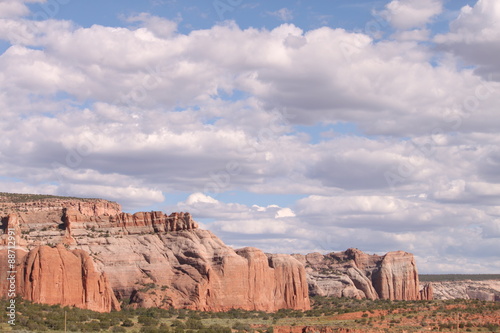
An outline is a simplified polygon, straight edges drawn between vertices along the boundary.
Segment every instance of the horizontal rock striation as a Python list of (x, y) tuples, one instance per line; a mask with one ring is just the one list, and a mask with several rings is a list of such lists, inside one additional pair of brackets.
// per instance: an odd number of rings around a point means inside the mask
[(357, 249), (349, 249), (343, 252), (330, 253), (325, 255), (318, 253), (313, 253), (306, 255), (294, 255), (306, 268), (308, 283), (310, 294), (314, 295), (357, 298), (401, 300), (417, 300), (423, 297), (432, 297), (428, 289), (421, 293), (419, 283), (417, 267), (413, 255), (402, 251), (390, 252), (383, 256), (375, 255), (369, 255)]
[[(0, 211), (3, 211), (5, 216), (12, 212), (18, 214), (24, 223), (45, 223), (49, 219), (57, 219), (59, 222), (62, 214), (65, 209), (72, 209), (77, 211), (81, 214), (88, 216), (117, 215), (121, 212), (121, 206), (117, 203), (101, 199), (78, 199), (57, 197), (53, 198), (49, 196), (44, 199), (37, 199), (37, 195), (27, 195), (28, 197), (22, 201), (18, 200), (10, 201), (8, 196), (0, 194)], [(31, 196), (35, 199), (30, 200)]]
[(84, 236), (88, 234), (88, 229), (94, 230), (98, 229), (102, 229), (111, 234), (129, 234), (140, 233), (165, 232), (197, 229), (198, 226), (189, 213), (174, 213), (167, 215), (159, 211), (145, 212), (139, 212), (134, 214), (124, 213), (113, 215), (90, 216), (82, 214), (78, 211), (73, 209), (64, 209), (62, 219), (65, 228), (71, 235), (75, 234)]

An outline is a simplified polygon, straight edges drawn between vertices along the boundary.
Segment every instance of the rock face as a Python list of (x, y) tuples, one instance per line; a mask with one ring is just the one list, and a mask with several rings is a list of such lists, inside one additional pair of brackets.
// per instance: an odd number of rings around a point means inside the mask
[(357, 249), (348, 249), (347, 251), (323, 255), (319, 253), (313, 253), (306, 255), (294, 255), (306, 268), (308, 282), (310, 294), (315, 295), (341, 297), (400, 300), (417, 300), (424, 296), (428, 298), (431, 293), (427, 290), (421, 294), (417, 269), (413, 255), (402, 251), (390, 252), (383, 256), (369, 255)]
[(433, 300), (434, 298), (434, 289), (432, 284), (431, 283), (427, 283), (425, 284), (421, 284), (420, 289), (420, 300)]
[(164, 233), (140, 235), (136, 237), (107, 238), (105, 245), (98, 243), (81, 244), (81, 248), (90, 253), (95, 253), (102, 263), (102, 269), (108, 274), (112, 286), (119, 298), (129, 299), (138, 306), (151, 307), (167, 307), (186, 308), (209, 311), (220, 311), (238, 308), (249, 310), (275, 311), (281, 308), (302, 309), (309, 309), (309, 301), (304, 267), (298, 261), (287, 255), (266, 255), (256, 248), (246, 248), (234, 251), (209, 231), (195, 229)]
[(48, 205), (47, 209), (39, 202), (4, 203), (0, 201), (0, 208), (9, 213), (3, 217), (0, 231), (4, 233), (1, 241), (5, 243), (7, 230), (15, 230), (17, 244), (26, 252), (20, 251), (17, 259), (20, 275), (18, 292), (22, 297), (38, 302), (76, 306), (101, 311), (107, 311), (119, 307), (117, 299), (136, 306), (149, 307), (171, 307), (213, 311), (220, 311), (238, 308), (249, 310), (275, 311), (282, 308), (305, 310), (310, 308), (305, 270), (302, 264), (292, 256), (279, 254), (267, 255), (255, 248), (233, 249), (227, 246), (211, 232), (200, 229), (189, 213), (173, 213), (169, 215), (159, 212), (122, 213), (118, 205), (102, 200), (93, 201), (89, 199), (83, 201), (58, 199)]
[(433, 286), (434, 298), (442, 300), (455, 299), (476, 299), (486, 301), (500, 301), (500, 280), (494, 280), (476, 281), (466, 280), (464, 281), (455, 281), (433, 282)]
[[(17, 268), (16, 283), (16, 291), (22, 298), (32, 301), (49, 304), (59, 304), (79, 307), (101, 312), (108, 312), (112, 310), (119, 310), (120, 306), (112, 290), (105, 274), (96, 271), (92, 260), (87, 253), (81, 250), (67, 251), (63, 245), (59, 245), (55, 248), (45, 246), (37, 247), (28, 252), (16, 251)], [(0, 250), (0, 259), (3, 264), (7, 263), (7, 250)], [(7, 267), (2, 267), (0, 274), (3, 282), (7, 277)], [(6, 285), (2, 284), (2, 294), (7, 295)]]
[(418, 300), (420, 295), (419, 288), (419, 283), (418, 274), (415, 261), (412, 254), (400, 251), (396, 252), (390, 252), (382, 257), (379, 268), (374, 270), (372, 274), (372, 280), (375, 288), (378, 294), (381, 299), (400, 300)]

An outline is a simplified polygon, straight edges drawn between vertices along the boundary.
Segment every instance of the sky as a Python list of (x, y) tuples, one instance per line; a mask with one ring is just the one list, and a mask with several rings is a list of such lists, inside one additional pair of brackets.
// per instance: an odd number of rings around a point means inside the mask
[(341, 251), (351, 247), (377, 254), (398, 250), (415, 253), (420, 273), (500, 273), (500, 3), (496, 0), (390, 0), (382, 1), (336, 0), (325, 1), (241, 0), (104, 0), (0, 0), (0, 191), (104, 198), (119, 202), (127, 212), (158, 210), (166, 212), (187, 211), (205, 227), (233, 247), (255, 246), (268, 252), (299, 253)]

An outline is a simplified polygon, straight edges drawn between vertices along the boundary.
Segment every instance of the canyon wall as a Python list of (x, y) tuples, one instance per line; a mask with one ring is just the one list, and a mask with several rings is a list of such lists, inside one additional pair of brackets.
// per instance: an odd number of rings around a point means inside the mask
[(419, 286), (417, 269), (413, 255), (402, 251), (392, 252), (382, 256), (367, 254), (355, 249), (323, 255), (318, 253), (303, 255), (266, 254), (255, 248), (232, 249), (209, 231), (200, 229), (189, 213), (140, 212), (133, 214), (123, 213), (119, 204), (98, 199), (36, 198), (9, 201), (0, 194), (0, 259), (5, 265), (7, 253), (7, 234), (13, 233), (17, 247), (18, 294), (24, 298), (43, 303), (68, 305), (100, 311), (109, 311), (120, 307), (120, 302), (137, 307), (185, 308), (208, 311), (223, 311), (235, 308), (273, 312), (283, 308), (302, 310), (310, 309), (309, 295), (399, 300), (433, 299), (433, 287), (429, 285)]
[(310, 294), (324, 296), (377, 299), (406, 300), (432, 299), (432, 286), (419, 286), (418, 272), (413, 255), (402, 251), (390, 252), (383, 256), (367, 254), (357, 249), (349, 249), (343, 252), (334, 252), (324, 255), (317, 253), (313, 253), (305, 255), (294, 255), (306, 268), (307, 277)]
[(17, 245), (17, 292), (22, 297), (36, 302), (74, 306), (100, 311), (107, 311), (120, 308), (118, 300), (134, 306), (167, 308), (172, 307), (211, 311), (221, 311), (237, 308), (249, 310), (277, 311), (282, 308), (305, 310), (310, 308), (305, 270), (302, 264), (290, 255), (278, 254), (267, 255), (255, 248), (231, 249), (209, 231), (200, 229), (189, 213), (138, 212), (134, 214), (122, 213), (119, 205), (103, 200), (52, 199), (18, 202), (8, 202), (0, 197), (1, 237), (0, 261), (7, 263), (7, 236), (11, 230)]

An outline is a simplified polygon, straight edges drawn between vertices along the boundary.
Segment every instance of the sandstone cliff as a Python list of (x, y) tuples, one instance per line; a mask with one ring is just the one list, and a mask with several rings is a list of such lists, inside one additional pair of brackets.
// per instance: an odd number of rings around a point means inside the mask
[(402, 300), (432, 299), (432, 287), (428, 287), (424, 290), (420, 290), (417, 268), (413, 255), (402, 251), (390, 252), (383, 256), (375, 255), (369, 255), (357, 249), (348, 249), (347, 251), (327, 254), (313, 253), (306, 255), (294, 255), (306, 268), (309, 290), (312, 295), (358, 298)]
[(136, 306), (153, 307), (174, 307), (213, 311), (219, 311), (237, 308), (252, 310), (275, 311), (282, 308), (304, 310), (309, 309), (308, 289), (304, 267), (299, 261), (288, 255), (267, 255), (255, 248), (231, 249), (209, 231), (199, 229), (189, 213), (173, 213), (169, 215), (159, 212), (122, 213), (118, 204), (94, 199), (79, 200), (56, 198), (32, 201), (28, 198), (20, 202), (7, 202), (0, 198), (0, 208), (3, 212), (1, 229), (4, 234), (2, 241), (5, 249), (5, 234), (10, 228), (15, 232), (17, 245), (24, 251), (18, 251), (19, 283), (18, 291), (21, 296), (36, 302), (69, 305), (105, 311), (118, 307), (116, 298)]
[(163, 233), (139, 235), (135, 237), (107, 237), (104, 244), (99, 242), (82, 244), (81, 248), (93, 254), (102, 264), (102, 269), (109, 276), (112, 287), (120, 299), (129, 299), (138, 306), (145, 306), (186, 308), (210, 311), (220, 311), (238, 308), (249, 310), (275, 311), (281, 308), (308, 309), (309, 303), (304, 266), (288, 255), (274, 255), (266, 256), (262, 251), (252, 248), (233, 250), (210, 232), (205, 230), (194, 229)]
[[(110, 286), (105, 274), (96, 271), (92, 260), (87, 253), (81, 250), (67, 251), (63, 245), (59, 245), (55, 248), (45, 246), (37, 247), (28, 252), (20, 250), (16, 251), (16, 291), (18, 295), (27, 300), (43, 303), (69, 305), (101, 312), (108, 312), (113, 309), (119, 310), (120, 306)], [(7, 250), (3, 249), (0, 253), (0, 281), (7, 281), (7, 272), (12, 270), (7, 268)], [(0, 290), (3, 295), (7, 295), (7, 285), (2, 283)]]

